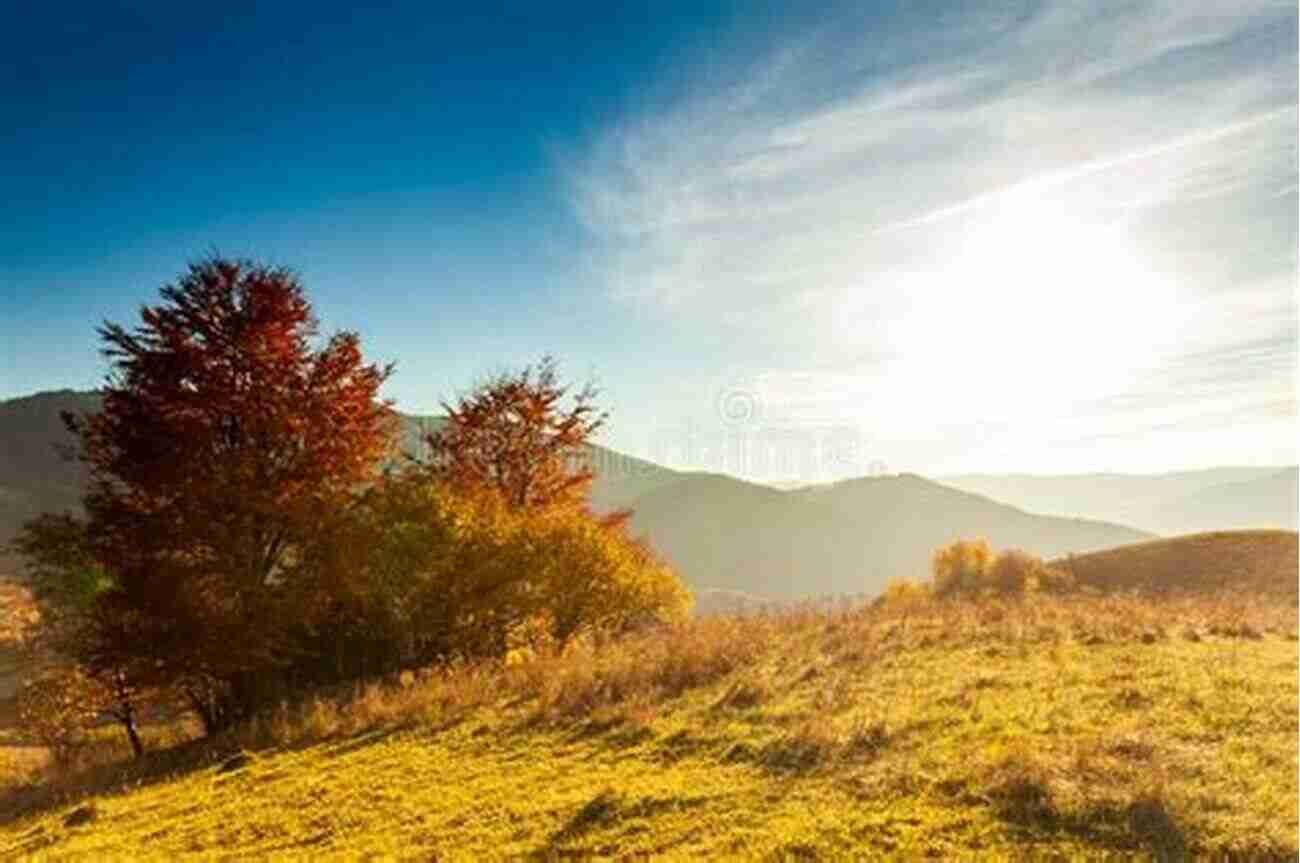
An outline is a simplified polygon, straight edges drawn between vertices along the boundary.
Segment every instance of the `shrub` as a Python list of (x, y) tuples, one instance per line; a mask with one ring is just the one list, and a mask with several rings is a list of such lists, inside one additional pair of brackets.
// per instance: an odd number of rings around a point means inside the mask
[(47, 748), (56, 763), (66, 764), (72, 761), (80, 748), (86, 744), (88, 732), (99, 712), (99, 703), (103, 697), (100, 687), (74, 667), (61, 667), (38, 674), (24, 681), (17, 694), (17, 708), (20, 727), (29, 738)]
[(1039, 589), (1045, 592), (1056, 593), (1065, 593), (1073, 590), (1076, 586), (1076, 581), (1072, 573), (1065, 569), (1058, 567), (1053, 567), (1044, 565), (1037, 574)]
[[(950, 598), (988, 595), (1005, 596), (1020, 596), (1037, 591), (1060, 593), (1071, 591), (1075, 583), (1071, 574), (1064, 569), (1047, 566), (1039, 557), (1018, 549), (1009, 549), (994, 555), (988, 543), (981, 540), (958, 540), (937, 550), (932, 559), (933, 583), (929, 586), (934, 596)], [(917, 601), (911, 598), (921, 586), (899, 581), (886, 589), (885, 605), (901, 605)]]
[(90, 731), (102, 720), (112, 720), (122, 727), (136, 756), (142, 756), (145, 750), (137, 728), (137, 700), (145, 694), (127, 685), (123, 677), (111, 675), (92, 675), (78, 665), (60, 665), (38, 673), (24, 681), (18, 692), (17, 706), (20, 725), (29, 737), (47, 747), (55, 761), (66, 765), (87, 743)]
[(1017, 549), (1011, 549), (999, 553), (990, 566), (986, 574), (986, 584), (995, 593), (1005, 595), (1018, 595), (1036, 590), (1040, 586), (1041, 574), (1045, 568), (1040, 558)]
[(929, 584), (905, 578), (896, 578), (889, 581), (881, 597), (881, 604), (890, 609), (911, 610), (924, 606), (933, 597), (933, 591)]
[(985, 583), (993, 557), (993, 553), (988, 543), (984, 539), (968, 540), (960, 539), (937, 550), (932, 559), (933, 591), (937, 597), (946, 597), (964, 594), (968, 595), (977, 594)]
[(365, 661), (370, 672), (422, 665), (455, 657), (512, 656), (515, 663), (558, 648), (583, 630), (618, 631), (685, 618), (691, 597), (673, 571), (644, 546), (578, 508), (522, 509), (511, 507), (492, 490), (457, 488), (416, 475), (390, 477), (368, 495), (365, 506), (335, 534), (329, 557), (316, 566), (327, 580), (320, 594), (346, 600), (335, 604), (330, 624), (318, 632), (337, 646), (340, 663)]

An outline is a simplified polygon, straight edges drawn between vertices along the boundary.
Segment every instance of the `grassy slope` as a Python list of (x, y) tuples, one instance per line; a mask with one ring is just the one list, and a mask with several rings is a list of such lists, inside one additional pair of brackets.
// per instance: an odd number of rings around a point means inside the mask
[(1211, 532), (1123, 546), (1103, 551), (1072, 556), (1066, 563), (1081, 583), (1104, 589), (1133, 588), (1149, 591), (1199, 591), (1232, 590), (1255, 595), (1263, 594), (1294, 598), (1300, 590), (1298, 578), (1297, 534), (1291, 531), (1257, 530)]
[[(165, 859), (181, 853), (349, 859), (370, 855), (427, 860), (608, 856), (801, 858), (859, 853), (966, 855), (1120, 851), (1243, 851), (1294, 859), (1297, 846), (1297, 651), (1294, 607), (1246, 607), (1206, 600), (1089, 599), (956, 605), (693, 622), (685, 632), (639, 638), (586, 655), (545, 659), (503, 671), (467, 672), (352, 706), (348, 728), (319, 716), (260, 750), (244, 768), (226, 774), (208, 766), (142, 779), (169, 770), (166, 753), (142, 769), (125, 795), (100, 788), (95, 822), (70, 829), (61, 821), (80, 793), (54, 802), (11, 795), (0, 800), (0, 857), (37, 852), (56, 859)], [(385, 698), (400, 700), (394, 720), (381, 720)]]

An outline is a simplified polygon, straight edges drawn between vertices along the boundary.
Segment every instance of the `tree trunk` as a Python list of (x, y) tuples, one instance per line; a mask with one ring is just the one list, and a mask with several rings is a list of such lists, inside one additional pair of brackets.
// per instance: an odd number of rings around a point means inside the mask
[(144, 747), (138, 733), (135, 721), (135, 715), (133, 706), (126, 704), (120, 721), (125, 730), (133, 750), (134, 755), (137, 759), (143, 757), (145, 753)]
[(194, 691), (187, 691), (186, 696), (191, 708), (200, 720), (205, 737), (211, 737), (218, 731), (216, 715), (212, 703)]

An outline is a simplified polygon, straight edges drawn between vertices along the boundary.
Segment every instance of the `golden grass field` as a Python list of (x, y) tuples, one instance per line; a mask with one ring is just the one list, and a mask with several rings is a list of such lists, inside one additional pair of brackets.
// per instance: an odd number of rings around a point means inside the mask
[(1233, 591), (1257, 596), (1270, 595), (1294, 600), (1300, 592), (1300, 562), (1297, 551), (1297, 532), (1278, 530), (1243, 530), (1195, 534), (1134, 544), (1068, 558), (1068, 567), (1081, 583), (1103, 589), (1134, 589), (1150, 592), (1204, 592)]
[(1028, 855), (1223, 855), (1294, 860), (1297, 852), (1297, 629), (1293, 604), (1206, 597), (1040, 597), (1021, 600), (943, 601), (766, 616), (703, 618), (676, 629), (499, 664), (462, 667), (405, 686), (371, 687), (356, 698), (290, 707), (238, 735), (26, 784), (15, 769), (0, 799), (0, 858), (161, 860), (183, 855), (211, 858), (478, 860), (507, 859), (834, 859), (849, 856), (1022, 857)]

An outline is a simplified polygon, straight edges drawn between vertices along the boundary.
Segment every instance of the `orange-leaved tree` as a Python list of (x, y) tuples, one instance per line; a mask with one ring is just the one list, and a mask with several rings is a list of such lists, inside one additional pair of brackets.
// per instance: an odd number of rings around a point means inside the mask
[(590, 384), (575, 392), (559, 381), (557, 363), (547, 356), (535, 366), (527, 366), (517, 372), (499, 374), (453, 404), (442, 403), (447, 417), (442, 427), (424, 437), (431, 456), (424, 465), (438, 479), (455, 488), (492, 488), (511, 506), (519, 508), (546, 508), (559, 505), (585, 505), (594, 474), (588, 464), (586, 448), (594, 434), (602, 427), (608, 414), (595, 408), (596, 390)]
[[(80, 660), (93, 673), (149, 672), (161, 683), (184, 689), (210, 732), (250, 711), (258, 702), (257, 681), (294, 660), (293, 627), (306, 625), (318, 598), (300, 562), (331, 514), (346, 506), (359, 486), (374, 476), (394, 439), (394, 413), (378, 392), (391, 369), (364, 362), (357, 334), (343, 331), (323, 341), (302, 285), (292, 271), (214, 257), (192, 265), (176, 282), (161, 288), (161, 303), (143, 308), (134, 330), (108, 322), (99, 331), (110, 367), (99, 414), (64, 418), (79, 438), (92, 481), (85, 497), (87, 554), (108, 578), (86, 614)], [(39, 542), (28, 542), (24, 550), (39, 561), (44, 554)]]

